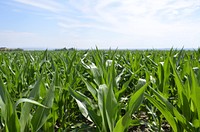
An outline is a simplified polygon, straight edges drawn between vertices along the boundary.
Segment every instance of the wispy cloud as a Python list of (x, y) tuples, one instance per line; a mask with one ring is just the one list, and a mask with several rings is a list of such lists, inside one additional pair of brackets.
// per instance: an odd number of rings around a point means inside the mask
[(63, 10), (64, 6), (61, 4), (55, 1), (51, 0), (14, 0), (15, 2), (19, 2), (19, 3), (31, 6), (42, 9), (47, 10), (53, 12), (58, 12), (62, 10)]
[[(77, 27), (78, 28), (82, 27), (93, 28), (97, 28), (100, 26), (93, 26), (100, 24), (102, 29), (106, 29), (113, 30), (113, 32), (117, 32), (125, 34), (131, 34), (135, 33), (151, 35), (157, 35), (161, 32), (167, 32), (170, 28), (175, 30), (174, 27), (178, 26), (177, 29), (180, 29), (180, 24), (183, 28), (190, 25), (191, 20), (186, 18), (194, 14), (197, 10), (199, 13), (200, 2), (195, 0), (185, 1), (187, 0), (164, 0), (160, 1), (142, 0), (144, 1), (138, 0), (128, 0), (124, 1), (118, 0), (98, 0), (94, 2), (89, 0), (85, 0), (80, 4), (78, 4), (80, 0), (72, 0), (68, 2), (74, 9), (83, 18), (88, 19), (87, 24), (84, 24), (84, 20), (79, 17), (77, 20), (80, 22), (74, 26), (72, 23), (72, 27)], [(70, 27), (71, 23), (66, 22), (62, 21), (62, 23)], [(91, 26), (87, 25), (90, 24)], [(80, 26), (77, 25), (80, 24)]]
[(133, 23), (137, 22), (137, 19), (142, 19), (146, 20), (150, 19), (153, 20), (162, 19), (168, 21), (173, 20), (177, 21), (190, 15), (197, 11), (200, 11), (200, 0), (164, 0), (160, 1), (144, 0), (128, 0), (124, 1), (118, 0), (95, 0), (97, 1), (89, 0), (69, 0), (65, 2), (54, 0), (13, 0), (17, 2), (38, 8), (39, 8), (53, 12), (57, 12), (57, 15), (61, 17), (66, 17), (80, 22), (84, 22), (82, 18), (87, 19), (91, 22), (99, 23), (107, 25), (112, 24), (110, 25), (119, 26), (128, 23)]
[(35, 34), (31, 32), (19, 32), (8, 30), (0, 30), (0, 36), (3, 37), (12, 36), (19, 37), (23, 36), (24, 38), (25, 36), (28, 37), (35, 36)]

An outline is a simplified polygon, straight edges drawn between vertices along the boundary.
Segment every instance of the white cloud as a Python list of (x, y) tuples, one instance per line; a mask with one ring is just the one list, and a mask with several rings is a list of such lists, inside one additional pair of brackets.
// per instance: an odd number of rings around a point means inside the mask
[[(134, 42), (143, 43), (149, 41), (151, 43), (156, 42), (163, 43), (176, 42), (183, 41), (184, 45), (191, 40), (191, 41), (195, 43), (200, 42), (198, 36), (200, 33), (200, 19), (194, 17), (200, 12), (200, 0), (134, 0), (69, 0), (64, 2), (56, 0), (15, 0), (15, 1), (23, 4), (28, 5), (48, 11), (56, 13), (50, 18), (57, 21), (57, 25), (62, 31), (66, 31), (67, 35), (75, 36), (81, 40), (75, 42), (77, 43), (81, 41), (85, 43), (91, 41), (95, 43), (99, 41), (103, 43), (107, 40), (112, 43), (117, 42), (115, 41), (128, 43)], [(88, 32), (102, 36), (100, 30), (112, 34), (121, 34), (120, 39), (119, 37), (112, 41), (108, 38), (100, 38), (96, 40), (92, 40), (92, 36), (88, 36), (87, 39), (83, 38), (81, 33), (77, 29), (84, 29), (85, 33)], [(75, 40), (70, 40), (70, 36), (68, 36), (69, 41), (73, 41)], [(144, 40), (144, 39), (148, 39), (148, 41)]]
[[(187, 20), (187, 16), (189, 16), (194, 12), (199, 9), (200, 5), (200, 1), (198, 0), (165, 0), (160, 1), (144, 0), (127, 0), (123, 1), (119, 0), (95, 0), (97, 1), (89, 0), (70, 0), (66, 2), (62, 3), (61, 1), (51, 0), (14, 0), (17, 2), (29, 5), (46, 10), (54, 12), (57, 12), (56, 16), (52, 16), (58, 21), (59, 25), (77, 25), (72, 27), (85, 27), (89, 28), (89, 27), (93, 28), (97, 27), (98, 28), (100, 24), (102, 28), (106, 29), (111, 29), (116, 32), (124, 33), (123, 29), (124, 30), (128, 31), (133, 29), (133, 32), (138, 27), (146, 29), (147, 27), (151, 28), (154, 27), (156, 28), (165, 27), (167, 22), (173, 22), (173, 24), (178, 23), (184, 20)], [(58, 12), (62, 10), (64, 12)], [(59, 19), (64, 18), (65, 20)]]

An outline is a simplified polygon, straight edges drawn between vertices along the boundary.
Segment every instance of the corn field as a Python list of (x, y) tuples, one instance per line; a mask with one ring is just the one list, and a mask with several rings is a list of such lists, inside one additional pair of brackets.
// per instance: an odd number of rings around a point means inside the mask
[(108, 132), (139, 131), (162, 132), (166, 131), (183, 132), (200, 132), (200, 49), (191, 51), (170, 49), (170, 51), (152, 50), (146, 50), (142, 51), (138, 50), (131, 51), (127, 50), (100, 50), (96, 49), (85, 51), (74, 50), (60, 51), (4, 51), (0, 52), (0, 131), (11, 132), (26, 132), (30, 131), (37, 132), (48, 132), (52, 131), (61, 132), (66, 131), (79, 132), (83, 131)]

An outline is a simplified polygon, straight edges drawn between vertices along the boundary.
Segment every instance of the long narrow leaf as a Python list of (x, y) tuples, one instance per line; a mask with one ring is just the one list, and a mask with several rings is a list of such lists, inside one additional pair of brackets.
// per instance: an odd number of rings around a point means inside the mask
[(53, 84), (55, 82), (53, 81), (47, 94), (46, 97), (42, 103), (44, 105), (48, 107), (48, 108), (41, 107), (39, 106), (34, 114), (32, 119), (31, 121), (33, 128), (34, 131), (38, 131), (44, 124), (48, 118), (49, 115), (51, 110), (50, 108), (52, 107), (54, 99), (54, 94), (55, 88)]
[(172, 127), (173, 131), (175, 131), (176, 132), (178, 128), (177, 129), (177, 125), (176, 121), (171, 113), (167, 110), (166, 109), (164, 105), (163, 105), (155, 99), (152, 97), (146, 94), (147, 95), (145, 95), (148, 100), (161, 112)]
[(118, 131), (122, 132), (126, 130), (124, 129), (128, 129), (126, 128), (129, 127), (130, 124), (132, 119), (131, 118), (131, 114), (138, 109), (138, 108), (141, 104), (144, 98), (143, 95), (144, 97), (144, 92), (148, 85), (148, 83), (145, 84), (145, 85), (136, 91), (137, 92), (133, 94), (130, 98), (131, 98), (129, 104), (128, 110), (126, 114), (122, 117), (120, 119), (116, 124), (116, 125), (113, 132), (120, 132)]
[[(27, 102), (23, 105), (20, 118), (21, 130), (22, 131), (24, 131), (26, 125), (29, 119), (30, 118), (28, 118), (33, 105), (34, 104), (30, 103)], [(37, 81), (34, 86), (30, 93), (29, 98), (32, 99), (38, 100), (39, 96), (39, 90), (42, 77), (42, 75)]]
[(28, 103), (40, 106), (45, 108), (49, 108), (48, 107), (34, 100), (26, 98), (22, 98), (20, 99), (16, 102), (15, 107), (16, 107), (21, 103)]
[(80, 101), (78, 102), (83, 104), (78, 106), (81, 108), (81, 112), (84, 112), (81, 114), (86, 115), (87, 112), (88, 114), (88, 115), (95, 124), (97, 125), (98, 129), (101, 128), (100, 123), (101, 125), (101, 120), (99, 116), (95, 113), (95, 109), (92, 107), (93, 105), (88, 98), (89, 97), (87, 97), (84, 95), (78, 92), (76, 92), (71, 88), (69, 86), (69, 91), (72, 96), (77, 100)]

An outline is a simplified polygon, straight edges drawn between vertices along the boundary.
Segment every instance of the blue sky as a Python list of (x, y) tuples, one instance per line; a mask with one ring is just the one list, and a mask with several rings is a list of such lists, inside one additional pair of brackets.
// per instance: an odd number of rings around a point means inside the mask
[(41, 48), (45, 49), (60, 48), (64, 47), (69, 48), (73, 47), (79, 49), (89, 49), (97, 47), (105, 49), (110, 48), (128, 49), (155, 48), (172, 48), (170, 47), (179, 48), (198, 48), (200, 44), (200, 0), (119, 0), (0, 0), (0, 47), (18, 48), (16, 47), (25, 48), (34, 48), (36, 49)]

